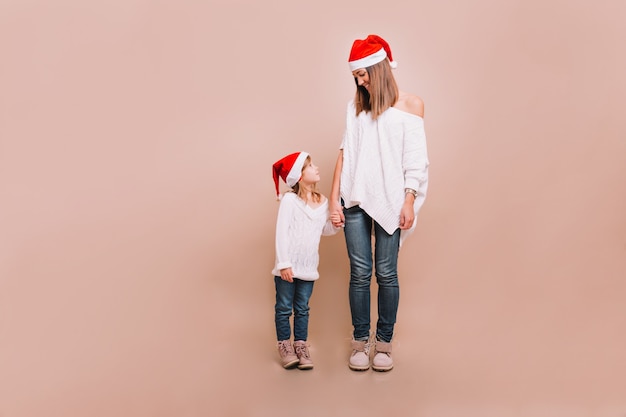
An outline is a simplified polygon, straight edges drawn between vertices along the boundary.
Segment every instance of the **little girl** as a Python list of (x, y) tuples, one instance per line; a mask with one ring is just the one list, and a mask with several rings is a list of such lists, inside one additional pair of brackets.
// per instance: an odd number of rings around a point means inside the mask
[[(319, 248), (320, 236), (336, 234), (339, 228), (334, 227), (330, 218), (327, 198), (317, 191), (316, 186), (320, 180), (319, 169), (311, 161), (309, 154), (305, 152), (297, 152), (286, 156), (273, 164), (273, 177), (280, 204), (277, 217), (276, 230), (276, 262), (273, 271), (276, 291), (275, 322), (279, 353), (283, 368), (291, 368), (297, 365), (299, 369), (312, 369), (313, 365), (307, 344), (309, 313), (309, 301), (313, 289), (314, 281), (318, 279)], [(279, 176), (292, 189), (281, 196), (279, 190)], [(294, 313), (293, 326), (294, 342), (292, 346), (290, 318)], [(338, 222), (338, 214), (333, 221)]]

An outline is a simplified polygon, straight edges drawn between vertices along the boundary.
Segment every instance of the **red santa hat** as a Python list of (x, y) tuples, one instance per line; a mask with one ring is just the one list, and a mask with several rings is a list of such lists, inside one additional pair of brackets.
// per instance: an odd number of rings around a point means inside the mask
[(302, 170), (305, 161), (309, 155), (307, 152), (295, 152), (284, 157), (273, 164), (273, 177), (275, 185), (277, 197), (280, 198), (279, 185), (279, 176), (290, 187), (294, 187), (301, 178)]
[(365, 40), (358, 39), (354, 41), (350, 52), (349, 61), (350, 70), (354, 71), (361, 68), (367, 68), (382, 61), (388, 57), (391, 68), (397, 68), (397, 63), (392, 58), (391, 50), (387, 42), (382, 38), (373, 34), (369, 34)]

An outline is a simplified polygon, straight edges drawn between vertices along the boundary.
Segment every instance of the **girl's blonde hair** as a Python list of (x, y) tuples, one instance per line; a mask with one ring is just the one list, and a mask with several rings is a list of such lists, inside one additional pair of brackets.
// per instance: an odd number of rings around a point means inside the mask
[(399, 96), (399, 90), (387, 58), (382, 61), (369, 67), (365, 68), (369, 76), (369, 91), (363, 87), (357, 84), (357, 88), (354, 101), (356, 109), (356, 115), (360, 114), (362, 111), (369, 112), (374, 120), (390, 107), (396, 104)]
[[(317, 189), (317, 184), (313, 184), (313, 186), (308, 190), (303, 187), (300, 187), (300, 181), (293, 186), (293, 192), (300, 198), (305, 201), (307, 200), (307, 192), (311, 192), (311, 198), (313, 202), (318, 203), (321, 201), (321, 193)], [(311, 164), (311, 157), (307, 156), (303, 165), (301, 172), (307, 167)]]

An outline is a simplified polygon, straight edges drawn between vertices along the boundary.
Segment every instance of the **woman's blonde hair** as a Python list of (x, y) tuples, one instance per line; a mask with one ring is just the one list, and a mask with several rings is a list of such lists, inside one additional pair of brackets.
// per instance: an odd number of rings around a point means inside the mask
[[(313, 184), (313, 186), (308, 190), (303, 187), (300, 187), (300, 181), (293, 186), (293, 192), (300, 198), (305, 201), (307, 200), (307, 192), (311, 192), (311, 198), (313, 202), (318, 203), (321, 201), (321, 193), (317, 189), (317, 184)], [(307, 167), (311, 164), (311, 157), (308, 155), (303, 164), (301, 172)]]
[(390, 107), (396, 104), (399, 96), (399, 91), (389, 63), (388, 58), (369, 67), (365, 68), (369, 76), (369, 91), (363, 87), (357, 84), (357, 88), (354, 101), (356, 109), (356, 115), (360, 114), (362, 111), (369, 112), (374, 120)]

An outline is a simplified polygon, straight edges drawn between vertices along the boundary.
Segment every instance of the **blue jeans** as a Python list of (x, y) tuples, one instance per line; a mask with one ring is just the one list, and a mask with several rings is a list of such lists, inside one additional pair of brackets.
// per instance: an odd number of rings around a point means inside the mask
[(308, 336), (309, 306), (309, 302), (313, 289), (314, 281), (307, 281), (294, 278), (292, 283), (282, 280), (280, 276), (275, 276), (276, 297), (275, 312), (275, 322), (277, 338), (278, 341), (286, 340), (290, 339), (291, 335), (290, 317), (293, 311), (294, 317), (294, 340), (301, 340), (306, 341)]
[(397, 264), (399, 249), (400, 228), (390, 235), (363, 210), (358, 205), (350, 208), (344, 208), (345, 224), (344, 231), (350, 264), (350, 274), (349, 297), (353, 328), (353, 336), (355, 340), (368, 340), (370, 332), (370, 287), (373, 269), (372, 254), (372, 226), (374, 229), (374, 257), (376, 281), (378, 285), (378, 318), (376, 330), (376, 339), (385, 342), (391, 342), (399, 303), (399, 285), (397, 271)]

